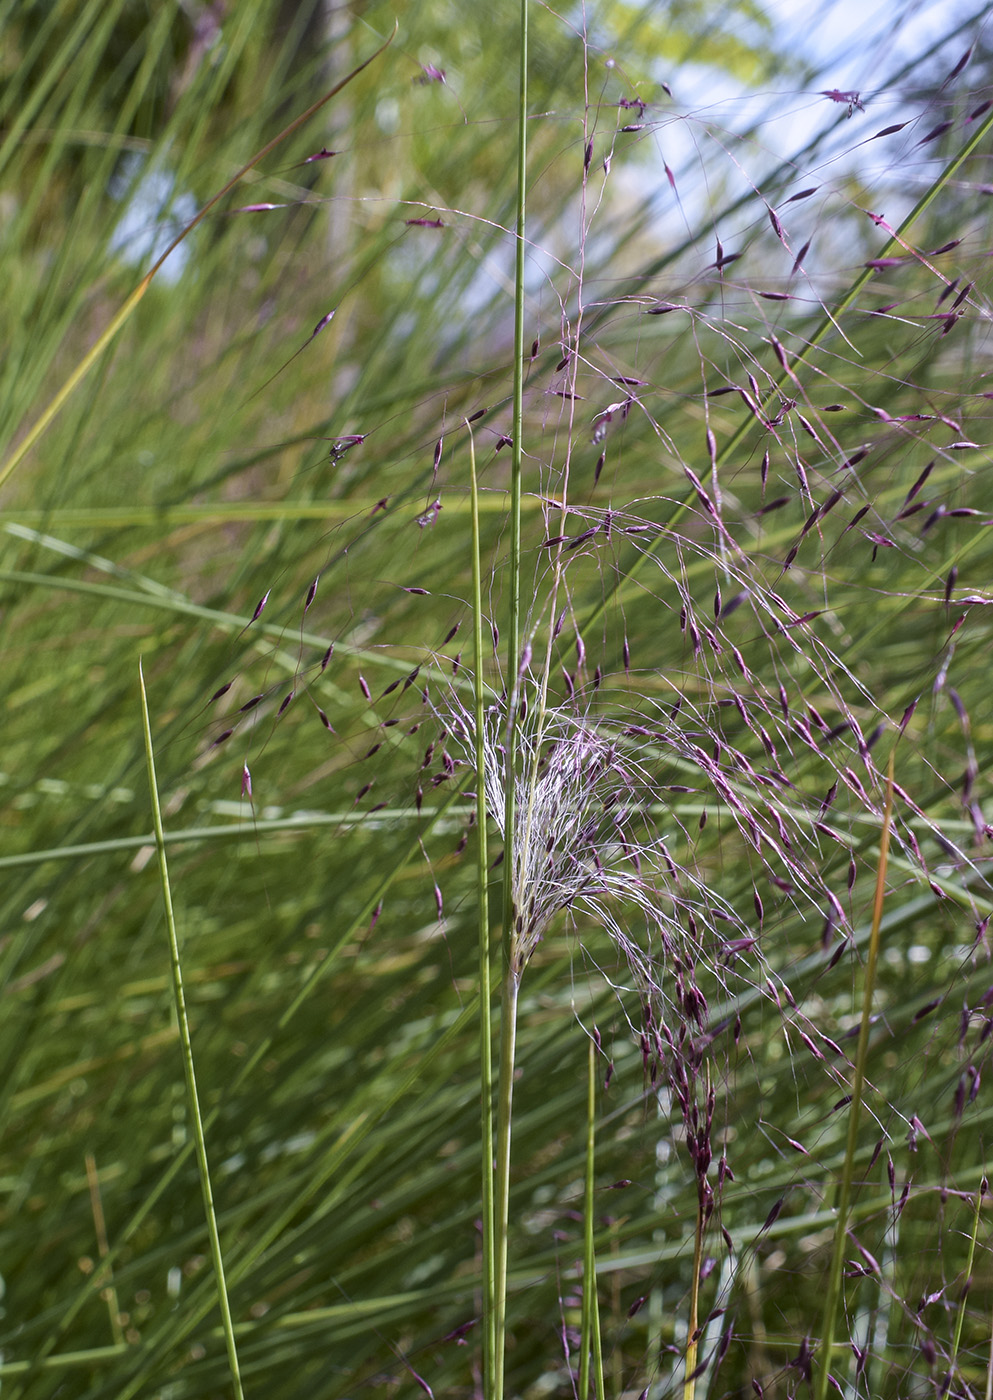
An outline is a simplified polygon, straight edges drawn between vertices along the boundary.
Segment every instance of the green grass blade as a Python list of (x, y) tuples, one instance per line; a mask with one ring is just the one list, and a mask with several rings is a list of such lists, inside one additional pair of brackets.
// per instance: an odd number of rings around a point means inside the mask
[(180, 1035), (190, 1118), (195, 1139), (198, 1168), (219, 1304), (235, 1400), (242, 1400), (243, 1393), (234, 1328), (225, 1279), (223, 1258), (214, 1205), (203, 1124), (199, 1104), (190, 1031), (186, 1008), (178, 934), (175, 920), (155, 766), (149, 711), (142, 667), (139, 662), (139, 679), (142, 709), (142, 720), (150, 795), (164, 909), (169, 942), (175, 1008)]
[(477, 845), (476, 862), (476, 894), (479, 944), (481, 1160), (483, 1241), (483, 1357), (484, 1395), (489, 1395), (493, 1382), (496, 1345), (494, 1304), (496, 1276), (494, 1205), (494, 1168), (491, 957), (489, 911), (488, 817), (484, 777), (485, 771), (483, 603), (479, 506), (474, 437), (469, 429), (469, 445), (472, 516), (472, 602), (473, 622), (475, 751)]
[(862, 1010), (848, 1113), (847, 1141), (837, 1202), (835, 1231), (826, 1292), (815, 1390), (816, 1400), (826, 1400), (830, 1384), (830, 1370), (837, 1316), (841, 1298), (846, 1239), (849, 1224), (851, 1192), (857, 1154), (858, 1135), (879, 950), (893, 812), (894, 760), (890, 755), (883, 825), (881, 832), (869, 948), (864, 978)]
[(597, 1282), (595, 1243), (596, 1191), (596, 1083), (599, 1052), (595, 1035), (589, 1035), (587, 1064), (584, 1224), (580, 1369), (578, 1395), (581, 1400), (589, 1400), (591, 1367), (593, 1376), (596, 1400), (604, 1400), (604, 1383)]

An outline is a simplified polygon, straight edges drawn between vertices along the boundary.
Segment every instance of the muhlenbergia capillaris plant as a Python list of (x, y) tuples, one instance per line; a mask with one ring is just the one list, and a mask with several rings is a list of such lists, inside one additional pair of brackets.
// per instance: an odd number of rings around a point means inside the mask
[[(987, 265), (991, 62), (985, 13), (884, 12), (841, 45), (744, 6), (451, 9), (427, 0), (395, 19), (388, 6), (246, 5), (148, 15), (78, 3), (64, 48), (45, 6), (12, 14), (11, 80), (0, 97), (6, 257), (2, 539), (5, 747), (0, 766), (4, 1147), (0, 1227), (6, 1282), (0, 1368), (5, 1395), (246, 1395), (623, 1396), (985, 1396), (991, 1385), (986, 1121), (991, 1029), (989, 842), (991, 575)], [(152, 822), (135, 681), (142, 654), (155, 778)]]

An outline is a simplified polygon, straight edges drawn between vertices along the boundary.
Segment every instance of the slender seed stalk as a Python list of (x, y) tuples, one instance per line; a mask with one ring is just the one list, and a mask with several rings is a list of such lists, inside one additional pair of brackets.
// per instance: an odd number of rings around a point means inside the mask
[(484, 1396), (490, 1396), (494, 1375), (495, 1339), (494, 1295), (496, 1270), (493, 1207), (494, 1179), (491, 957), (488, 903), (489, 876), (487, 834), (487, 806), (484, 780), (485, 752), (483, 670), (482, 583), (478, 487), (473, 435), (469, 427), (470, 472), (472, 511), (473, 615), (475, 732), (475, 762), (477, 777), (477, 895), (479, 954), (480, 1022), (480, 1076), (483, 1257), (483, 1360)]
[(587, 1121), (584, 1223), (584, 1255), (582, 1297), (580, 1374), (578, 1394), (581, 1400), (589, 1400), (590, 1370), (592, 1361), (596, 1400), (603, 1400), (604, 1389), (596, 1277), (594, 1236), (595, 1194), (595, 1131), (597, 1046), (592, 1035), (589, 1040), (587, 1089)]
[(155, 767), (148, 706), (142, 667), (139, 661), (139, 676), (144, 740), (154, 828), (167, 930), (169, 938), (174, 999), (181, 1042), (190, 1118), (194, 1133), (200, 1181), (222, 1322), (235, 1400), (243, 1400), (243, 1391), (216, 1216), (213, 1203), (203, 1124), (199, 1105), (189, 1025), (186, 1010), (178, 936), (172, 900)]
[(514, 966), (505, 967), (501, 1006), (501, 1038), (499, 1076), (496, 1174), (496, 1190), (494, 1206), (496, 1261), (494, 1300), (494, 1333), (495, 1343), (492, 1400), (502, 1400), (503, 1394), (505, 1365), (510, 1163), (512, 1108), (518, 997), (520, 980)]
[[(528, 19), (527, 0), (521, 0), (519, 48), (518, 161), (516, 211), (515, 302), (513, 402), (513, 431), (510, 518), (510, 546), (508, 564), (510, 599), (507, 639), (507, 770), (505, 832), (507, 870), (511, 870), (512, 841), (515, 795), (512, 777), (515, 772), (518, 681), (520, 661), (521, 563), (521, 512), (523, 445), (524, 328), (525, 302), (527, 111), (527, 61)], [(506, 903), (509, 912), (511, 902), (511, 883), (508, 876)]]
[(595, 1400), (605, 1400), (605, 1390), (602, 1345), (599, 1306), (593, 1308), (593, 1363)]
[[(528, 74), (528, 0), (521, 0), (519, 49), (518, 164), (516, 231), (512, 473), (510, 513), (510, 613), (507, 642), (507, 720), (505, 769), (503, 957), (496, 1189), (494, 1205), (495, 1283), (493, 1302), (494, 1365), (491, 1400), (502, 1400), (505, 1365), (507, 1265), (512, 1100), (520, 969), (518, 965), (514, 877), (516, 843), (516, 791), (518, 695), (520, 665), (521, 557), (521, 495), (522, 491), (525, 274), (525, 259)], [(482, 730), (477, 723), (477, 744)]]
[(691, 1284), (684, 1383), (683, 1390), (683, 1400), (694, 1400), (699, 1341), (699, 1290), (704, 1230), (704, 1202), (701, 1188), (698, 1192), (694, 1242), (693, 1271)]
[[(560, 493), (559, 512), (561, 533), (567, 533), (568, 500), (576, 408), (575, 394), (580, 360), (579, 352), (583, 329), (584, 306), (583, 302), (586, 244), (588, 171), (584, 169), (580, 200), (580, 235), (576, 290), (577, 310), (571, 341), (572, 356), (569, 371), (569, 378), (572, 395), (568, 401), (566, 428), (566, 448), (559, 489)], [(554, 551), (553, 573), (549, 592), (548, 613), (549, 638), (536, 703), (538, 719), (528, 791), (534, 794), (547, 710), (549, 684), (554, 653), (555, 629), (563, 571), (563, 552), (560, 544)], [(589, 78), (588, 51), (584, 38), (584, 108), (583, 137), (584, 149), (589, 138)], [(533, 803), (530, 803), (524, 841), (530, 841), (533, 827)], [(584, 3), (584, 36), (586, 28)]]
[[(706, 1177), (697, 1177), (697, 1204), (694, 1239), (693, 1267), (690, 1296), (683, 1394), (683, 1400), (694, 1400), (699, 1348), (699, 1295), (703, 1253), (703, 1244), (708, 1216)], [(710, 1065), (705, 1068), (705, 1088), (708, 1099), (711, 1091)]]
[(956, 1317), (948, 1370), (949, 1379), (953, 1376), (957, 1366), (957, 1360), (965, 1317), (967, 1300), (971, 1283), (982, 1203), (987, 1195), (987, 1182), (984, 1175), (975, 1197), (972, 1226), (969, 1241), (962, 1292)]
[(861, 1016), (849, 1113), (846, 1149), (839, 1192), (835, 1233), (823, 1319), (821, 1355), (815, 1390), (815, 1400), (826, 1400), (829, 1384), (836, 1318), (842, 1290), (842, 1274), (862, 1098), (882, 919), (893, 808), (894, 759), (891, 752), (888, 767), (886, 797), (880, 840), (880, 848)]

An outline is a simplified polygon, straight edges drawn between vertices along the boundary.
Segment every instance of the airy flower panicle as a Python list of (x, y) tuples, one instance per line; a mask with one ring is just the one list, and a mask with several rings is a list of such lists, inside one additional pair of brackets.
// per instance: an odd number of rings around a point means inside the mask
[[(664, 805), (660, 786), (620, 727), (568, 707), (551, 707), (539, 716), (537, 707), (527, 706), (517, 732), (518, 767), (515, 778), (516, 828), (510, 874), (515, 925), (517, 971), (522, 971), (556, 915), (584, 913), (605, 930), (627, 964), (642, 995), (663, 996), (662, 970), (677, 955), (688, 933), (698, 927), (694, 914), (737, 923), (733, 912), (676, 865), (655, 822)], [(503, 834), (507, 773), (505, 704), (495, 702), (485, 714), (483, 785), (489, 814)], [(451, 695), (446, 719), (452, 738), (471, 765), (475, 758), (475, 720), (456, 694)]]

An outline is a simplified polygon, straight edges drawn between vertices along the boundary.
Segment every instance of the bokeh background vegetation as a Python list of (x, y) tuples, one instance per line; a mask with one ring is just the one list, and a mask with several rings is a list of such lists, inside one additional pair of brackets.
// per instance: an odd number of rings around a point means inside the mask
[[(1, 1378), (4, 1396), (189, 1397), (229, 1393), (174, 1021), (142, 746), (136, 665), (144, 657), (215, 1195), (247, 1393), (277, 1397), (476, 1393), (479, 1260), (478, 1066), (470, 781), (423, 762), (447, 685), (464, 683), (470, 570), (465, 417), (476, 413), (492, 623), (500, 627), (512, 369), (515, 17), (500, 8), (427, 0), (400, 8), (392, 47), (244, 181), (172, 255), (122, 332), (0, 493), (0, 996)], [(605, 4), (533, 10), (531, 76), (525, 545), (536, 649), (547, 640), (548, 499), (569, 489), (573, 535), (596, 523), (599, 540), (574, 555), (553, 684), (619, 716), (681, 711), (686, 743), (649, 759), (674, 791), (658, 822), (675, 860), (755, 927), (756, 947), (728, 955), (718, 926), (701, 928), (699, 983), (709, 994), (716, 1142), (732, 1168), (707, 1242), (703, 1394), (800, 1394), (818, 1331), (865, 947), (878, 855), (884, 765), (894, 747), (898, 798), (837, 1379), (851, 1396), (986, 1392), (993, 1297), (985, 1182), (988, 1119), (990, 758), (989, 140), (951, 167), (990, 114), (984, 11), (894, 6), (876, 49), (848, 15), (849, 53), (877, 53), (867, 91), (849, 91), (755, 4)], [(390, 4), (22, 2), (0, 5), (1, 446), (10, 453), (171, 235), (265, 143), (393, 30)], [(600, 929), (564, 925), (538, 949), (523, 987), (514, 1147), (508, 1383), (512, 1394), (569, 1396), (577, 1304), (587, 1033), (596, 1023), (612, 1070), (598, 1120), (600, 1306), (610, 1393), (662, 1396), (681, 1384), (696, 1195), (678, 1114), (647, 1072), (638, 1037), (639, 1004)], [(755, 717), (781, 690), (775, 804), (797, 857), (839, 900), (818, 907), (766, 873), (689, 752), (728, 744), (760, 773), (770, 760)], [(869, 268), (900, 218), (946, 173), (894, 260)], [(721, 530), (687, 481), (685, 467), (720, 496)], [(769, 794), (739, 768), (742, 790), (769, 821)]]

